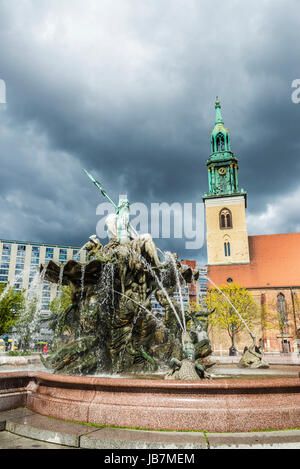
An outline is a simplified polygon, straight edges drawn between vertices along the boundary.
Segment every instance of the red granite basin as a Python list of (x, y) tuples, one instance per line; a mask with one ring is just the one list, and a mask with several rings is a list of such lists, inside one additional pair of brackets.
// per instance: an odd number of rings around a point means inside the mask
[(300, 378), (285, 378), (248, 380), (222, 379), (215, 381), (175, 381), (138, 379), (89, 377), (57, 375), (40, 372), (17, 372), (0, 374), (0, 411), (25, 405), (31, 410), (40, 414), (68, 420), (103, 425), (158, 430), (180, 430), (222, 432), (247, 432), (253, 430), (296, 428), (300, 427)]

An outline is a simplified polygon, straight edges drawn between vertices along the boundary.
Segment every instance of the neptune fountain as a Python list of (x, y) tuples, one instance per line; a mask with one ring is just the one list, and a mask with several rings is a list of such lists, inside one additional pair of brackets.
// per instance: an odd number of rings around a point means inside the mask
[[(87, 173), (102, 193), (114, 204), (115, 213), (108, 215), (106, 222), (109, 239), (108, 245), (103, 246), (96, 235), (92, 235), (83, 247), (87, 252), (87, 263), (84, 265), (74, 260), (70, 260), (64, 265), (59, 265), (52, 261), (46, 266), (40, 266), (44, 279), (62, 286), (69, 286), (71, 293), (71, 304), (59, 316), (54, 315), (48, 319), (54, 332), (68, 326), (69, 335), (56, 338), (56, 348), (45, 365), (51, 368), (55, 373), (88, 375), (98, 373), (125, 373), (151, 372), (162, 368), (167, 370), (170, 363), (171, 369), (165, 378), (172, 379), (199, 379), (208, 377), (203, 359), (212, 353), (207, 333), (203, 331), (202, 335), (198, 341), (199, 332), (192, 335), (186, 328), (187, 317), (182, 301), (177, 302), (172, 294), (181, 290), (183, 286), (197, 280), (199, 276), (199, 272), (179, 263), (176, 254), (168, 252), (162, 253), (163, 260), (159, 258), (158, 250), (150, 234), (137, 234), (129, 222), (130, 205), (128, 199), (120, 199), (119, 204), (115, 205), (97, 181)], [(153, 314), (151, 301), (154, 297), (164, 310), (165, 315), (162, 319)]]

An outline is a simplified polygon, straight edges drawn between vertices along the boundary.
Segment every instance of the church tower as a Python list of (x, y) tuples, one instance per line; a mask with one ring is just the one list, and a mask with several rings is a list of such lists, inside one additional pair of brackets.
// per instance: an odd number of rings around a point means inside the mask
[(246, 193), (243, 189), (239, 189), (238, 178), (238, 160), (231, 150), (230, 134), (223, 121), (219, 99), (217, 97), (215, 106), (216, 112), (216, 117), (215, 126), (211, 134), (211, 154), (207, 162), (209, 192), (204, 194), (203, 199), (205, 205), (206, 223), (208, 265), (245, 264), (250, 262), (249, 255), (248, 234), (246, 224)]

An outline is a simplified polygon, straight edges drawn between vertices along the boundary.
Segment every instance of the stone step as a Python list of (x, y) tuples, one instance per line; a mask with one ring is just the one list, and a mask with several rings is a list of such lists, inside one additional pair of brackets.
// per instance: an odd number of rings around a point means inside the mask
[[(91, 426), (78, 423), (68, 422), (54, 418), (40, 415), (33, 412), (26, 408), (20, 408), (8, 411), (0, 412), (0, 448), (5, 448), (5, 441), (8, 440), (7, 432), (31, 439), (71, 448), (102, 449), (162, 449), (166, 450), (179, 449), (191, 450), (202, 449), (241, 449), (245, 448), (256, 449), (274, 449), (278, 448), (285, 449), (291, 448), (300, 450), (300, 430), (291, 430), (244, 433), (221, 433), (154, 431)], [(24, 441), (24, 447), (29, 447), (30, 443)], [(22, 444), (22, 440), (18, 440), (18, 445)]]
[[(16, 450), (31, 449), (31, 450), (38, 449), (38, 450), (45, 449), (47, 450), (52, 449), (60, 450), (77, 449), (81, 448), (71, 448), (66, 446), (58, 445), (54, 444), (23, 437), (12, 433), (7, 431), (0, 431), (0, 450), (8, 450), (12, 449)], [(14, 458), (16, 456), (14, 452)]]
[(37, 414), (25, 408), (1, 412), (0, 415), (0, 426), (8, 431), (18, 435), (33, 439), (75, 448), (79, 446), (80, 437), (92, 431), (96, 431), (94, 427), (68, 422)]

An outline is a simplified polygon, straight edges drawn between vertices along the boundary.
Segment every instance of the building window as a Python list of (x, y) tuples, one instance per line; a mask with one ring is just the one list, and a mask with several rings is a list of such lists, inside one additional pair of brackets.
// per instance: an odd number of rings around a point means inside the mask
[(67, 249), (60, 249), (59, 254), (59, 262), (62, 263), (66, 263), (67, 259)]
[(31, 263), (38, 264), (39, 262), (40, 248), (36, 246), (32, 246), (31, 261)]
[(224, 208), (220, 211), (219, 216), (220, 229), (231, 229), (232, 227), (232, 215), (230, 210), (226, 208)]
[(73, 250), (72, 260), (73, 258), (73, 260), (80, 261), (80, 250)]
[(46, 248), (46, 252), (45, 259), (48, 260), (53, 259), (54, 255), (54, 248)]
[(9, 269), (0, 269), (0, 275), (7, 275), (8, 277)]
[(212, 137), (211, 142), (212, 153), (216, 152), (215, 151), (215, 144), (214, 137)]
[(225, 257), (229, 257), (231, 256), (230, 243), (231, 242), (225, 242), (224, 245)]
[(279, 316), (280, 329), (284, 332), (287, 332), (288, 323), (287, 318), (286, 301), (285, 296), (283, 293), (279, 293), (277, 296), (277, 309)]
[(0, 282), (7, 282), (8, 280), (9, 269), (11, 252), (11, 244), (3, 244), (2, 251), (1, 264), (0, 269), (1, 267), (0, 274)]
[(219, 133), (216, 138), (216, 140), (217, 152), (224, 151), (225, 151), (225, 142), (224, 135), (221, 133)]

